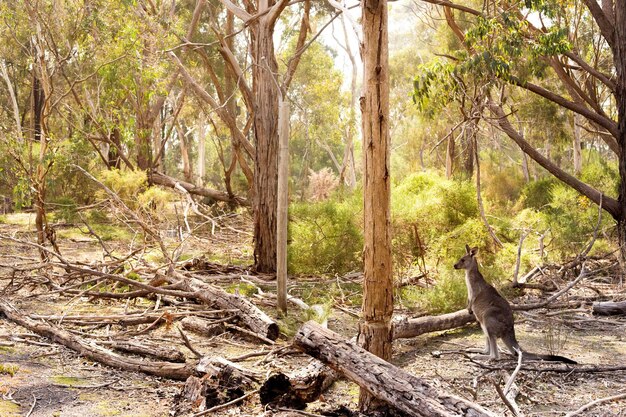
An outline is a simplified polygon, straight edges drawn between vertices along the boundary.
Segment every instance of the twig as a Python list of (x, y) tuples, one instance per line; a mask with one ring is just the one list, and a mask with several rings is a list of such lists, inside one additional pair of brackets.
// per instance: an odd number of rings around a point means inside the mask
[(275, 341), (261, 335), (232, 324), (227, 323), (226, 322), (225, 327), (229, 329), (235, 330), (238, 332), (254, 337), (271, 345), (275, 345)]
[(622, 393), (612, 396), (598, 399), (590, 402), (584, 405), (577, 410), (567, 413), (564, 417), (572, 417), (580, 414), (586, 410), (596, 405), (612, 401), (624, 399), (626, 398), (626, 393)]
[(280, 411), (284, 411), (285, 412), (298, 414), (309, 417), (324, 417), (321, 415), (308, 412), (301, 410), (287, 408), (281, 407), (276, 408)]
[(37, 401), (37, 399), (35, 395), (34, 394), (30, 394), (33, 396), (33, 402), (28, 412), (25, 416), (26, 417), (30, 417), (36, 405)]
[(495, 388), (499, 396), (507, 407), (513, 414), (515, 417), (519, 417), (520, 416), (517, 409), (510, 401), (506, 396), (496, 381), (492, 378), (488, 378)]
[(203, 357), (203, 354), (201, 353), (193, 347), (189, 339), (180, 326), (177, 326), (177, 330), (178, 330), (183, 341), (185, 345), (195, 356), (199, 358)]
[(516, 349), (516, 350), (518, 354), (518, 364), (514, 371), (511, 375), (506, 384), (505, 383), (504, 394), (506, 395), (508, 394), (520, 369), (521, 369), (522, 363), (522, 359), (523, 353), (521, 349)]
[(518, 278), (521, 260), (522, 248), (523, 243), (526, 237), (528, 236), (529, 232), (530, 231), (526, 230), (520, 235), (519, 245), (518, 246), (517, 257), (514, 274), (513, 277), (513, 286), (517, 286), (518, 284)]
[(257, 393), (260, 389), (256, 389), (238, 398), (226, 403), (219, 405), (213, 407), (198, 413), (192, 415), (191, 417), (199, 417), (207, 415), (213, 412), (230, 406), (238, 403), (244, 400)]

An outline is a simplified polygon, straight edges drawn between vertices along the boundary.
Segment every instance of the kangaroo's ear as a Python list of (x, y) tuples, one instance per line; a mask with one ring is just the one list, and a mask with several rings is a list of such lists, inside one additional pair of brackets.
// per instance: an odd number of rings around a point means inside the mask
[(466, 250), (466, 254), (470, 254), (470, 250), (471, 251), (469, 246), (466, 244), (465, 247)]
[(472, 257), (476, 255), (478, 251), (478, 247), (475, 247), (470, 249), (469, 248), (468, 252)]

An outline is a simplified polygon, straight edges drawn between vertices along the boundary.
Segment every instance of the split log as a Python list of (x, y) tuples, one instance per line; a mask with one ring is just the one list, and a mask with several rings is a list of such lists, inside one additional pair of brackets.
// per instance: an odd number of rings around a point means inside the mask
[(304, 409), (307, 403), (317, 400), (322, 394), (338, 378), (338, 374), (333, 370), (318, 360), (313, 359), (308, 366), (304, 367), (289, 375), (278, 373), (270, 376), (261, 387), (259, 392), (262, 405), (269, 404), (297, 409)]
[(237, 310), (236, 316), (248, 327), (254, 332), (270, 340), (277, 340), (279, 333), (279, 327), (270, 317), (249, 301), (244, 297), (229, 293), (220, 288), (205, 283), (195, 278), (188, 278), (176, 273), (176, 277), (181, 278), (180, 284), (186, 291), (194, 293), (194, 297), (206, 304), (215, 305), (222, 309), (233, 309)]
[(378, 357), (331, 331), (320, 326), (316, 323), (309, 321), (300, 328), (294, 338), (295, 347), (327, 364), (366, 390), (373, 396), (402, 411), (412, 416), (435, 417), (467, 416), (478, 417), (494, 417), (495, 415), (476, 404), (462, 398), (449, 394), (430, 384), (425, 380), (411, 375)]
[(5, 300), (0, 297), (0, 311), (11, 321), (37, 334), (69, 348), (87, 358), (115, 368), (130, 371), (142, 372), (147, 374), (179, 380), (185, 380), (196, 372), (194, 363), (175, 363), (163, 361), (147, 361), (142, 359), (130, 358), (117, 355), (106, 349), (72, 334), (63, 329), (44, 323), (36, 322)]
[(241, 205), (249, 205), (249, 202), (244, 198), (235, 196), (231, 196), (226, 192), (200, 187), (188, 182), (182, 181), (159, 172), (154, 171), (148, 174), (150, 183), (175, 188), (177, 183), (188, 192), (192, 194), (210, 198), (218, 201), (222, 201), (230, 203), (235, 203)]
[(393, 323), (393, 339), (406, 338), (411, 338), (423, 334), (437, 331), (441, 331), (456, 328), (475, 321), (475, 317), (465, 309), (454, 312), (437, 316), (428, 316), (406, 319), (408, 318), (396, 319)]
[(173, 409), (176, 415), (188, 415), (192, 410), (202, 412), (240, 398), (244, 395), (245, 391), (251, 389), (255, 383), (257, 378), (252, 372), (243, 369), (223, 358), (214, 358), (206, 357), (201, 359), (195, 370), (203, 374), (202, 379), (191, 375), (186, 381), (181, 393), (175, 397)]
[(176, 348), (159, 344), (147, 340), (143, 341), (133, 340), (126, 341), (115, 340), (111, 341), (103, 341), (99, 343), (119, 351), (141, 355), (145, 355), (171, 362), (185, 363), (185, 357), (183, 353)]
[(195, 317), (187, 317), (180, 321), (182, 325), (185, 330), (189, 330), (205, 337), (209, 337), (217, 335), (225, 332), (226, 330), (224, 323), (213, 323), (210, 321), (202, 319)]
[(626, 315), (626, 301), (622, 301), (620, 302), (597, 302), (593, 303), (593, 309), (592, 307), (593, 314), (604, 315)]

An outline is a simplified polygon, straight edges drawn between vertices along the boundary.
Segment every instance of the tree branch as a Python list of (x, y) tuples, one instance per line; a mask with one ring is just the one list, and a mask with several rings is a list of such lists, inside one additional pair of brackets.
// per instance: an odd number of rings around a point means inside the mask
[(608, 197), (601, 192), (576, 178), (566, 172), (540, 153), (531, 145), (513, 128), (501, 106), (493, 102), (489, 102), (489, 107), (492, 113), (495, 115), (497, 124), (520, 148), (524, 152), (535, 161), (557, 178), (591, 200), (597, 205), (603, 204), (603, 208), (616, 220), (619, 216), (621, 211), (619, 203), (616, 199)]

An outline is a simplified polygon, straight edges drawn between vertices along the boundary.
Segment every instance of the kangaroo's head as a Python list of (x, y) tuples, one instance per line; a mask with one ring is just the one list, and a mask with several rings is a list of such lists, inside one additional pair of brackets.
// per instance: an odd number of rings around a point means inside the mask
[(471, 248), (467, 245), (465, 245), (466, 249), (466, 254), (461, 257), (458, 262), (454, 264), (454, 269), (469, 269), (473, 265), (474, 265), (476, 261), (474, 257), (478, 251), (478, 247)]

